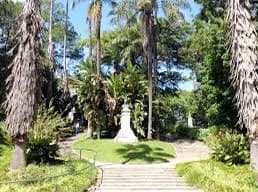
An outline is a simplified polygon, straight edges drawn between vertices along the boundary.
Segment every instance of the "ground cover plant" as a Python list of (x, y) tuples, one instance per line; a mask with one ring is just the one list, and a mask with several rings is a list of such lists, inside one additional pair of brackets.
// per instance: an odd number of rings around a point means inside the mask
[[(81, 191), (88, 188), (92, 183), (96, 177), (96, 172), (97, 174), (95, 167), (90, 173), (90, 168), (86, 169), (90, 164), (84, 160), (67, 160), (57, 159), (47, 164), (31, 164), (27, 165), (26, 169), (14, 172), (10, 172), (8, 167), (10, 162), (11, 148), (10, 142), (7, 138), (7, 135), (3, 129), (4, 123), (0, 122), (0, 191), (3, 192), (19, 192), (48, 192), (54, 189), (57, 191), (64, 192), (68, 191), (73, 192)], [(6, 181), (13, 181), (33, 179), (43, 177), (53, 176), (63, 174), (70, 173), (60, 177), (53, 179), (41, 180), (33, 182), (17, 183), (1, 184), (1, 182)], [(74, 171), (78, 171), (79, 172), (73, 174)], [(84, 169), (82, 171), (78, 170)]]
[(176, 168), (179, 175), (184, 177), (189, 182), (205, 191), (210, 192), (254, 192), (258, 190), (258, 184), (256, 180), (258, 175), (250, 171), (249, 165), (237, 165), (233, 166), (227, 165), (221, 162), (217, 162), (212, 160), (206, 160), (202, 161), (198, 161), (194, 162), (182, 163), (178, 164)]

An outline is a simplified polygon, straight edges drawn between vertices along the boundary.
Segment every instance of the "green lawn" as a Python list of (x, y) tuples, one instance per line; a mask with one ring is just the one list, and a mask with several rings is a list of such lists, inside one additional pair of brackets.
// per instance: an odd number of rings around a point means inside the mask
[[(59, 177), (55, 179), (46, 180), (27, 183), (11, 184), (0, 184), (0, 191), (3, 192), (15, 191), (20, 192), (47, 192), (52, 191), (55, 187), (57, 192), (72, 192), (83, 191), (83, 189), (87, 189), (91, 183), (89, 177), (89, 169), (88, 169), (77, 173), (78, 174), (69, 174), (65, 176)], [(74, 170), (79, 170), (83, 169), (88, 165), (83, 161), (70, 161), (72, 162), (59, 163), (55, 165), (41, 165), (41, 166), (30, 164), (32, 165), (28, 165), (25, 171), (17, 172), (8, 172), (0, 177), (1, 180), (5, 179), (10, 180), (19, 180), (57, 175), (70, 172)], [(97, 177), (96, 176), (96, 169), (93, 170), (93, 178)]]
[(255, 178), (258, 176), (251, 172), (248, 165), (238, 166), (229, 166), (222, 163), (209, 160), (199, 161), (187, 163), (177, 164), (177, 170), (179, 175), (183, 176), (191, 183), (208, 192), (253, 192), (258, 191), (258, 184)]
[[(30, 178), (34, 178), (57, 175), (70, 172), (70, 174), (65, 176), (59, 177), (56, 179), (33, 182), (28, 183), (10, 184), (0, 184), (0, 191), (3, 192), (49, 192), (56, 187), (56, 192), (75, 192), (82, 191), (88, 188), (91, 183), (90, 182), (89, 169), (81, 171), (76, 174), (71, 174), (71, 171), (83, 169), (90, 164), (85, 161), (58, 161), (54, 163), (50, 164), (45, 164), (37, 165), (31, 164), (27, 166), (25, 170), (17, 172), (17, 171), (11, 173), (8, 169), (10, 159), (11, 151), (11, 146), (7, 140), (5, 134), (0, 130), (0, 182), (4, 180), (21, 180)], [(94, 169), (92, 174), (93, 178), (96, 178), (97, 169)], [(2, 124), (0, 123), (0, 128)]]
[[(74, 148), (81, 148), (92, 149), (97, 152), (97, 161), (106, 162), (121, 163), (125, 164), (126, 163), (147, 163), (164, 162), (168, 162), (170, 158), (174, 157), (174, 150), (173, 146), (169, 143), (158, 141), (144, 141), (131, 144), (116, 143), (111, 139), (107, 139), (95, 140), (82, 138), (75, 142)], [(91, 155), (87, 152), (83, 152), (84, 157), (87, 157), (87, 155)]]

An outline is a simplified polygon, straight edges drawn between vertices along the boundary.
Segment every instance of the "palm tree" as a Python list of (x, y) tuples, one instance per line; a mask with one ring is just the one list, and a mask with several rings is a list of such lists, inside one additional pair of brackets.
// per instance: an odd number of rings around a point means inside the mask
[[(89, 22), (90, 42), (90, 47), (89, 54), (91, 58), (92, 53), (92, 49), (93, 45), (92, 40), (92, 34), (95, 34), (96, 40), (96, 71), (97, 75), (100, 75), (100, 68), (102, 51), (101, 50), (101, 27), (102, 15), (102, 11), (103, 3), (105, 3), (105, 2), (111, 5), (112, 6), (116, 5), (116, 0), (91, 0), (88, 8), (87, 15), (87, 21)], [(76, 1), (81, 1), (79, 0), (78, 0)]]
[(17, 53), (14, 58), (11, 65), (12, 69), (11, 73), (8, 79), (9, 91), (6, 102), (6, 114), (7, 112), (6, 126), (13, 143), (13, 151), (10, 165), (11, 169), (20, 169), (26, 167), (26, 160), (25, 153), (28, 130), (32, 127), (35, 115), (37, 102), (38, 78), (38, 69), (39, 57), (40, 43), (39, 34), (42, 24), (42, 20), (40, 14), (40, 0), (26, 0), (22, 12), (22, 22), (20, 27)]
[(250, 10), (248, 9), (249, 5), (249, 0), (245, 1), (237, 0), (228, 0), (228, 23), (230, 42), (230, 49), (231, 57), (230, 66), (232, 77), (232, 82), (234, 87), (236, 91), (235, 95), (237, 108), (238, 108), (238, 123), (243, 127), (247, 128), (249, 136), (251, 140), (251, 167), (256, 170), (258, 170), (258, 97), (257, 84), (258, 76), (257, 72), (258, 68), (257, 63), (257, 37), (255, 26), (251, 19), (252, 19)]
[(68, 0), (66, 0), (66, 4), (65, 21), (64, 37), (63, 44), (64, 42), (63, 51), (64, 51), (63, 56), (63, 78), (64, 92), (67, 93), (68, 91), (68, 87), (67, 66), (66, 52), (67, 48), (66, 49), (67, 45), (67, 38), (68, 22)]
[(48, 103), (52, 97), (53, 93), (53, 88), (54, 70), (55, 61), (54, 54), (54, 44), (52, 40), (52, 32), (53, 10), (54, 0), (50, 0), (50, 4), (49, 21), (49, 36), (48, 53), (48, 58), (50, 62), (50, 76), (48, 88)]
[[(136, 19), (131, 19), (139, 13), (140, 17), (141, 28), (143, 36), (142, 45), (146, 62), (148, 66), (148, 123), (147, 138), (152, 140), (152, 108), (153, 86), (153, 66), (155, 67), (154, 76), (156, 76), (157, 64), (156, 60), (155, 62), (157, 52), (156, 48), (157, 22), (157, 17), (158, 7), (162, 8), (165, 14), (169, 18), (175, 15), (180, 14), (179, 7), (188, 7), (187, 0), (166, 0), (162, 1), (152, 0), (123, 0), (113, 9), (113, 15), (117, 16), (116, 20), (121, 20), (126, 19), (131, 21)], [(136, 10), (133, 14), (132, 10)], [(155, 78), (155, 83), (156, 81), (156, 77)]]

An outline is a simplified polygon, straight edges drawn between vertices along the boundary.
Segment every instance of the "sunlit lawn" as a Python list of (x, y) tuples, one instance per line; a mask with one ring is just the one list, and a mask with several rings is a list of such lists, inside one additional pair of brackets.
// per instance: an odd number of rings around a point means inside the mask
[[(169, 143), (158, 141), (146, 141), (138, 142), (131, 144), (117, 143), (110, 139), (105, 139), (95, 140), (82, 138), (75, 142), (74, 148), (81, 148), (92, 149), (97, 152), (97, 161), (105, 162), (122, 163), (154, 163), (167, 162), (173, 157), (175, 152), (173, 146)], [(88, 151), (83, 152), (84, 157), (91, 156)]]
[(257, 175), (251, 172), (249, 165), (235, 166), (231, 166), (218, 162), (210, 160), (206, 160), (204, 161), (199, 161), (187, 163), (178, 164), (177, 169), (178, 173), (183, 176), (191, 183), (204, 190), (208, 192), (258, 192), (258, 184), (256, 180)]
[[(1, 133), (0, 134), (0, 182), (8, 180), (8, 181), (19, 180), (36, 179), (34, 178), (53, 176), (66, 173), (70, 173), (70, 174), (54, 179), (45, 180), (41, 181), (34, 182), (30, 182), (15, 184), (16, 183), (8, 184), (0, 184), (0, 191), (3, 192), (49, 192), (54, 190), (55, 188), (57, 192), (75, 192), (82, 191), (88, 188), (90, 184), (90, 169), (84, 170), (75, 174), (71, 174), (71, 171), (76, 170), (80, 170), (90, 165), (85, 161), (57, 161), (51, 164), (46, 164), (36, 165), (32, 164), (28, 165), (26, 169), (22, 171), (17, 172), (10, 172), (8, 168), (10, 159), (11, 151), (11, 146)], [(93, 180), (96, 177), (96, 169), (94, 169), (92, 173)]]

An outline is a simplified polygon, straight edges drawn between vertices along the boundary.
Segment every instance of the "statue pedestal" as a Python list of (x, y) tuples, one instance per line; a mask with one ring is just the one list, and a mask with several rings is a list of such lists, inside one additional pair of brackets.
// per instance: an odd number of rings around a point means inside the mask
[(134, 133), (130, 127), (130, 112), (129, 108), (127, 104), (125, 104), (122, 106), (121, 123), (121, 128), (118, 133), (116, 137), (114, 139), (115, 142), (124, 142), (126, 143), (137, 142), (138, 140)]

